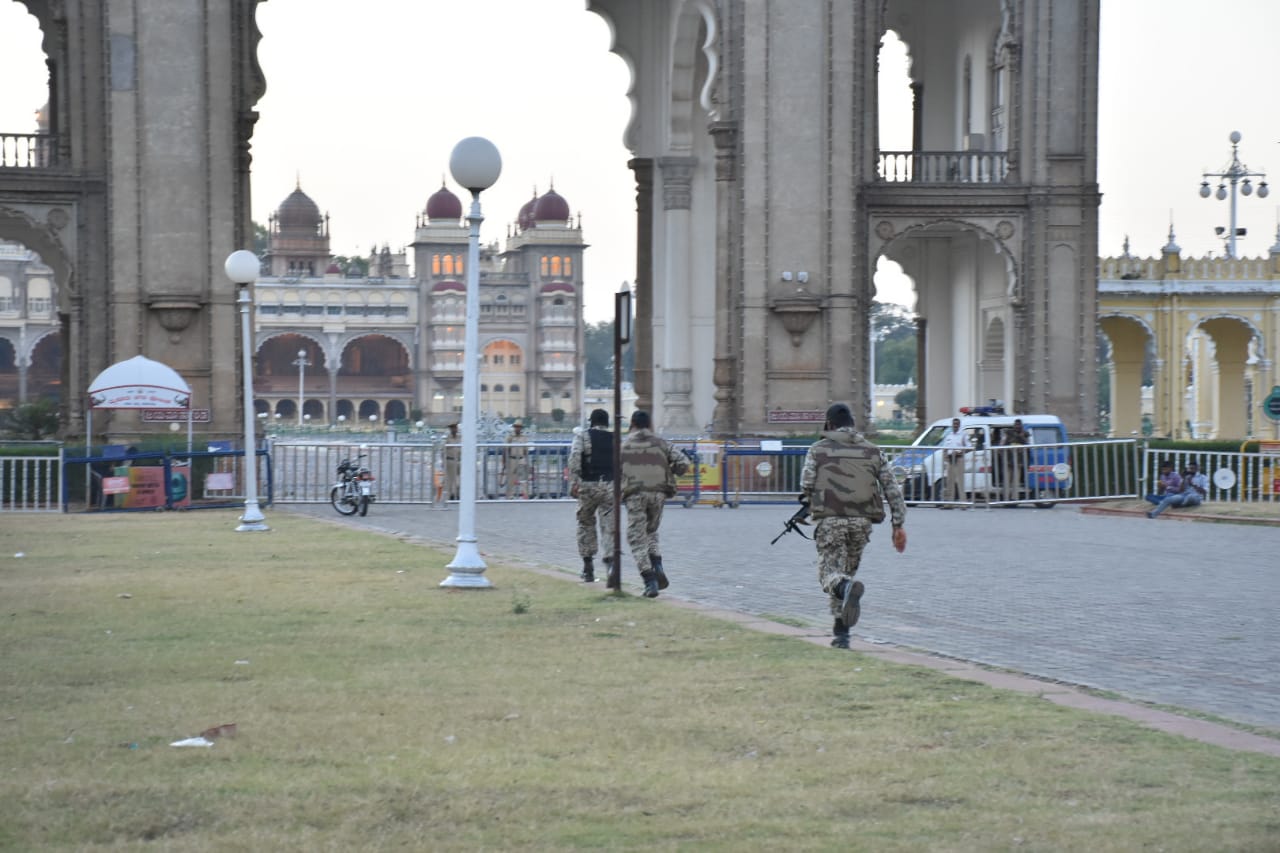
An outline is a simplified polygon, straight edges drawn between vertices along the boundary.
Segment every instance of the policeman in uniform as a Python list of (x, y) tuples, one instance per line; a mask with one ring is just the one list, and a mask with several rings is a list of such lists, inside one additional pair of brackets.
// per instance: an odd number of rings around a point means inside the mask
[(852, 412), (846, 404), (838, 403), (828, 408), (822, 438), (809, 448), (801, 475), (802, 501), (807, 503), (816, 522), (814, 537), (819, 559), (818, 578), (823, 591), (829, 596), (831, 612), (834, 618), (832, 647), (849, 649), (849, 630), (858, 620), (864, 583), (854, 580), (863, 550), (869, 539), (873, 524), (885, 518), (884, 499), (889, 502), (893, 544), (898, 553), (904, 551), (907, 538), (903, 526), (906, 509), (902, 494), (881, 451), (855, 430)]
[(445, 464), (443, 490), (444, 500), (458, 500), (461, 453), (460, 437), (457, 423), (452, 423), (447, 426), (449, 431), (444, 450), (444, 460)]
[(512, 424), (513, 430), (507, 435), (504, 466), (506, 477), (506, 492), (505, 497), (510, 500), (518, 482), (524, 484), (524, 494), (528, 498), (529, 490), (528, 477), (529, 473), (528, 458), (529, 447), (527, 441), (522, 432), (523, 428), (523, 422), (518, 420)]
[(613, 502), (613, 433), (609, 429), (609, 416), (605, 410), (597, 408), (590, 413), (588, 430), (575, 435), (568, 462), (571, 496), (577, 497), (577, 548), (583, 561), (582, 580), (589, 583), (595, 580), (593, 560), (598, 545), (597, 524), (598, 519), (600, 537), (604, 539), (606, 552), (604, 561), (608, 566), (612, 560), (611, 551), (614, 533)]
[(654, 598), (669, 585), (663, 566), (658, 535), (665, 501), (677, 493), (676, 477), (689, 471), (689, 461), (686, 455), (653, 432), (649, 412), (638, 410), (631, 416), (629, 432), (621, 447), (622, 471), (622, 491), (627, 513), (627, 542), (645, 585), (643, 596)]

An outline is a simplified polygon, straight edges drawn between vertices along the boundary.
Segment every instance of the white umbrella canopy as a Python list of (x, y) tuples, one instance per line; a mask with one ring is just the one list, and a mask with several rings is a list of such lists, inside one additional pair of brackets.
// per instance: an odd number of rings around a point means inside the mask
[(91, 382), (88, 391), (91, 409), (189, 409), (191, 392), (190, 387), (180, 375), (167, 365), (138, 355), (130, 359), (114, 364), (103, 371)]

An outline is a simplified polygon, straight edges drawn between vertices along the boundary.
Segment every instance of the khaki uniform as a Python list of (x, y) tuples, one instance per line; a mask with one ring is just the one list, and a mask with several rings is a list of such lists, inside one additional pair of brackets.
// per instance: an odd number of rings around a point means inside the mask
[(832, 616), (840, 617), (842, 602), (833, 595), (843, 580), (852, 580), (859, 568), (861, 556), (870, 536), (873, 523), (885, 518), (884, 502), (888, 501), (892, 527), (902, 527), (906, 509), (901, 491), (881, 451), (850, 426), (823, 433), (823, 438), (809, 448), (801, 475), (801, 486), (810, 503), (812, 514), (816, 521), (814, 539), (818, 554), (818, 577), (822, 590), (828, 595)]
[[(603, 539), (605, 554), (611, 554), (614, 534), (612, 456), (613, 433), (606, 428), (592, 427), (574, 437), (568, 462), (571, 491), (576, 490), (578, 504), (576, 516), (577, 525), (576, 538), (578, 552), (581, 557), (593, 557)], [(608, 459), (596, 458), (607, 449)], [(597, 520), (600, 534), (597, 538)]]
[(627, 542), (641, 575), (652, 571), (652, 557), (662, 558), (658, 533), (666, 499), (677, 494), (676, 477), (689, 471), (689, 460), (683, 453), (648, 429), (637, 429), (630, 432), (622, 445), (623, 496), (627, 512)]
[(530, 492), (528, 455), (529, 451), (529, 445), (527, 437), (514, 431), (507, 435), (504, 465), (506, 479), (505, 497), (510, 500), (517, 488), (517, 484), (521, 484), (522, 492), (527, 499)]
[(448, 437), (444, 450), (444, 471), (443, 494), (445, 500), (459, 500), (459, 486), (461, 451), (461, 445), (450, 442), (460, 441), (460, 438)]

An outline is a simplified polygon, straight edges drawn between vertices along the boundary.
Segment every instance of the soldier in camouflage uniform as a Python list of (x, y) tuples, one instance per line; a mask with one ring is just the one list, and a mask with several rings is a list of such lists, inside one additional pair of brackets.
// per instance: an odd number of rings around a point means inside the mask
[(583, 560), (582, 580), (589, 583), (595, 581), (593, 559), (598, 546), (597, 519), (606, 554), (604, 558), (605, 565), (611, 565), (614, 530), (613, 501), (613, 433), (608, 429), (609, 415), (604, 409), (596, 409), (591, 412), (588, 430), (575, 435), (568, 462), (571, 496), (577, 497), (577, 548)]
[(512, 424), (513, 430), (507, 435), (504, 463), (506, 482), (505, 498), (510, 500), (517, 487), (517, 483), (523, 484), (523, 494), (527, 498), (530, 492), (528, 455), (529, 451), (528, 439), (523, 436), (523, 422), (518, 420)]
[(650, 414), (639, 409), (631, 416), (629, 433), (622, 445), (622, 490), (627, 512), (627, 542), (645, 585), (645, 597), (656, 597), (669, 583), (664, 571), (658, 535), (665, 501), (677, 493), (676, 477), (689, 471), (689, 461), (686, 455), (652, 432)]
[(904, 529), (905, 505), (901, 491), (882, 453), (855, 429), (852, 413), (847, 405), (838, 402), (828, 409), (822, 438), (809, 448), (801, 475), (802, 500), (807, 503), (816, 522), (814, 538), (819, 558), (818, 581), (830, 600), (830, 610), (834, 618), (832, 647), (849, 649), (849, 630), (858, 620), (864, 583), (854, 580), (863, 550), (869, 539), (873, 525), (885, 518), (884, 501), (889, 502), (893, 545), (899, 553), (906, 548), (906, 534)]

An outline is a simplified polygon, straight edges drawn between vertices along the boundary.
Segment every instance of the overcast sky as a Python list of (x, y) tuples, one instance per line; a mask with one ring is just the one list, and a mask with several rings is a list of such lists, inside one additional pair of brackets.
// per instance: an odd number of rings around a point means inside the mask
[[(268, 86), (253, 141), (253, 217), (262, 223), (298, 183), (331, 218), (332, 252), (363, 255), (374, 245), (401, 249), (413, 239), (414, 216), (446, 178), (450, 150), (463, 136), (487, 135), (501, 150), (505, 165), (498, 183), (483, 195), (483, 240), (502, 240), (523, 202), (552, 184), (581, 218), (586, 243), (587, 319), (595, 322), (611, 315), (612, 293), (634, 274), (635, 190), (621, 138), (629, 113), (626, 64), (608, 52), (609, 28), (579, 0), (364, 0), (270, 0), (259, 5), (260, 57)], [(1227, 224), (1229, 203), (1198, 197), (1202, 171), (1222, 171), (1230, 160), (1229, 132), (1242, 132), (1241, 157), (1250, 168), (1280, 180), (1280, 50), (1280, 0), (1103, 0), (1099, 132), (1100, 254), (1119, 255), (1126, 233), (1136, 256), (1155, 256), (1166, 242), (1171, 218), (1183, 253), (1198, 256), (1223, 252), (1212, 227)], [(34, 109), (45, 100), (45, 76), (36, 23), (15, 0), (0, 0), (0, 131), (29, 132)], [(1263, 256), (1276, 240), (1280, 190), (1267, 199), (1241, 198), (1238, 224), (1249, 229), (1238, 249), (1243, 256)], [(910, 291), (886, 284), (879, 298), (911, 304)], [(907, 147), (901, 141), (885, 139), (885, 148)]]

